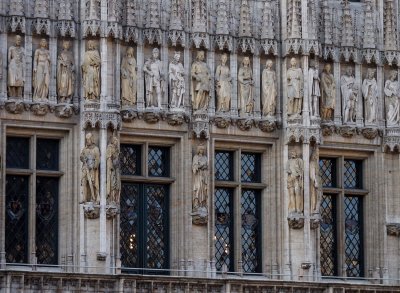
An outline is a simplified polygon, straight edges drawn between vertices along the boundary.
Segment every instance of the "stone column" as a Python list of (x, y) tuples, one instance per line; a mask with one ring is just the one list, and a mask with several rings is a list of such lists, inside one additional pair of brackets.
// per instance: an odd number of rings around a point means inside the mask
[[(119, 39), (114, 40), (116, 43), (114, 47), (115, 47), (115, 59), (116, 57), (115, 64), (114, 77), (115, 83), (114, 96), (113, 100), (115, 104), (120, 105), (121, 105), (120, 96), (121, 92), (120, 88), (120, 84), (121, 78), (120, 79), (121, 65), (121, 51), (122, 49), (121, 44)], [(122, 55), (126, 54), (122, 51)]]
[(258, 50), (259, 49), (255, 49), (258, 51), (254, 53), (253, 58), (253, 82), (254, 80), (253, 89), (253, 97), (255, 105), (254, 106), (254, 117), (257, 118), (261, 118), (261, 99), (260, 80), (261, 76), (260, 65), (260, 56)]
[(32, 57), (33, 59), (32, 36), (30, 35), (25, 35), (25, 40), (24, 44), (25, 48), (25, 69), (24, 76), (25, 80), (24, 87), (24, 101), (27, 102), (31, 102), (32, 100), (32, 61), (33, 63)]
[(55, 36), (50, 36), (49, 41), (50, 61), (51, 59), (50, 70), (50, 74), (49, 95), (49, 102), (52, 103), (57, 103), (57, 91), (56, 87), (57, 71), (57, 41), (57, 37)]
[[(190, 113), (191, 111), (191, 92), (190, 88), (191, 84), (191, 70), (190, 53), (191, 55), (190, 48), (190, 41), (187, 40), (185, 44), (184, 50), (183, 63), (184, 68), (185, 72), (185, 86), (184, 105), (186, 113)], [(188, 40), (189, 38), (190, 37), (186, 36)]]
[(312, 90), (308, 88), (308, 82), (309, 84), (308, 77), (308, 72), (309, 68), (308, 66), (309, 60), (309, 56), (305, 55), (300, 59), (301, 63), (299, 62), (303, 72), (303, 106), (302, 111), (303, 125), (308, 126), (310, 125), (310, 108), (309, 91)]
[(97, 253), (97, 260), (101, 260), (108, 255), (109, 251), (107, 244), (109, 237), (107, 229), (106, 208), (107, 201), (106, 188), (107, 181), (106, 168), (106, 160), (107, 138), (107, 129), (102, 127), (99, 132), (100, 165), (100, 215), (99, 219), (100, 223), (99, 222), (100, 230), (98, 235), (99, 237), (99, 250)]
[(3, 44), (0, 49), (1, 51), (2, 63), (0, 68), (0, 72), (2, 76), (0, 84), (0, 101), (3, 100), (7, 100), (7, 78), (8, 58), (8, 49), (7, 34), (3, 32), (3, 33), (0, 34), (0, 43)]
[(232, 79), (231, 96), (231, 116), (233, 117), (237, 117), (238, 115), (238, 91), (237, 76), (238, 72), (237, 59), (237, 54), (235, 50), (232, 50), (230, 54), (230, 71)]
[(160, 50), (160, 56), (161, 64), (162, 68), (163, 86), (162, 90), (164, 91), (163, 93), (161, 107), (166, 111), (168, 110), (169, 100), (168, 102), (169, 97), (168, 90), (168, 69), (169, 61), (168, 63), (169, 58), (168, 53), (168, 41), (166, 37), (166, 35), (163, 31), (162, 35), (162, 39), (163, 41)]
[[(343, 123), (342, 114), (344, 110), (341, 105), (342, 105), (341, 88), (340, 89), (341, 67), (340, 62), (336, 61), (334, 61), (333, 68), (333, 73), (336, 85), (336, 97), (334, 113), (334, 124), (336, 125), (340, 125)], [(343, 103), (345, 102), (344, 100)]]
[(100, 41), (100, 46), (99, 51), (100, 49), (101, 63), (101, 69), (100, 73), (101, 87), (100, 97), (101, 109), (105, 109), (106, 104), (109, 102), (109, 97), (110, 93), (108, 89), (108, 48), (107, 39), (105, 38), (101, 38)]
[(384, 95), (384, 82), (385, 84), (384, 77), (384, 69), (382, 65), (377, 65), (377, 72), (376, 79), (377, 77), (378, 97), (378, 103), (376, 111), (377, 111), (376, 116), (377, 120), (376, 124), (380, 127), (385, 127), (385, 116)]
[(215, 105), (215, 55), (214, 48), (212, 45), (210, 49), (206, 52), (207, 56), (207, 62), (208, 68), (210, 71), (211, 80), (210, 83), (210, 99), (208, 113), (210, 115), (215, 115), (216, 106)]
[(359, 85), (358, 97), (357, 106), (356, 123), (357, 127), (363, 127), (364, 125), (364, 117), (363, 112), (364, 104), (364, 99), (362, 95), (362, 78), (363, 80), (362, 72), (362, 68), (361, 64), (356, 63), (355, 66), (355, 84)]
[(144, 59), (143, 53), (144, 54), (143, 36), (140, 33), (139, 38), (139, 40), (137, 46), (137, 69), (138, 67), (137, 74), (137, 110), (139, 111), (143, 111), (145, 107), (144, 98), (144, 75), (143, 71)]

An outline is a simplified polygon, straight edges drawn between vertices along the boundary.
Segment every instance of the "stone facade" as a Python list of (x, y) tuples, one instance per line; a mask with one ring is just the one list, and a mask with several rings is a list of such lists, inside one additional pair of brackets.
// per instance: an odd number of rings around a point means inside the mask
[[(400, 202), (398, 194), (400, 171), (400, 87), (398, 82), (400, 59), (400, 5), (396, 0), (341, 1), (337, 0), (212, 0), (62, 0), (1, 0), (0, 5), (0, 204), (0, 292), (71, 292), (76, 289), (91, 292), (326, 292), (363, 291), (390, 292), (399, 291), (400, 275)], [(129, 277), (121, 246), (129, 183), (141, 189), (162, 185), (167, 191), (164, 229), (167, 260), (160, 269), (172, 277)], [(39, 233), (35, 230), (46, 208), (56, 206), (54, 202), (39, 203), (41, 178), (57, 178), (56, 252), (51, 266), (40, 262)], [(56, 140), (59, 152), (58, 167), (41, 167), (39, 157), (42, 140)], [(26, 167), (15, 163), (23, 154), (11, 156), (13, 138), (27, 138), (21, 148), (28, 151)], [(21, 178), (28, 181), (24, 206), (18, 202), (18, 192), (12, 192)], [(18, 251), (23, 245), (24, 259), (9, 258), (10, 250)], [(224, 179), (219, 159), (227, 155), (227, 175)], [(122, 159), (128, 145), (131, 157), (136, 150), (133, 164)], [(221, 204), (224, 191), (230, 204)], [(166, 162), (168, 171), (162, 172), (161, 161)], [(15, 236), (7, 227), (15, 224)], [(23, 238), (17, 249), (15, 237)], [(256, 255), (257, 260), (249, 261), (249, 254)], [(244, 208), (246, 199), (255, 201)], [(145, 219), (139, 229), (149, 226)], [(228, 233), (229, 243), (220, 233)], [(242, 236), (251, 230), (254, 236)], [(161, 158), (165, 149), (167, 161)]]

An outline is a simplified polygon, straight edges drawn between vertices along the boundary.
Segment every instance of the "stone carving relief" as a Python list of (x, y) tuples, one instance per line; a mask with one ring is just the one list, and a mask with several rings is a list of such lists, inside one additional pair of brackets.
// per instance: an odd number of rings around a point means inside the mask
[(84, 92), (84, 97), (86, 101), (95, 102), (99, 101), (100, 95), (100, 76), (101, 58), (99, 53), (95, 45), (94, 41), (90, 40), (87, 43), (87, 49), (84, 55), (82, 67), (82, 71), (83, 79), (82, 84)]
[(384, 89), (386, 109), (386, 121), (388, 127), (393, 126), (398, 126), (400, 119), (400, 109), (399, 111), (400, 106), (399, 102), (400, 96), (399, 87), (399, 83), (397, 79), (397, 71), (395, 70), (390, 71), (390, 76), (388, 80), (386, 80)]
[(266, 66), (262, 73), (262, 87), (263, 107), (262, 112), (264, 116), (269, 117), (274, 117), (276, 112), (277, 87), (276, 73), (272, 68), (273, 64), (273, 60), (266, 60)]
[(355, 122), (356, 116), (356, 110), (358, 91), (358, 87), (355, 83), (355, 79), (353, 75), (353, 69), (351, 66), (347, 66), (345, 73), (341, 76), (341, 89), (342, 99), (344, 107), (344, 123), (350, 123)]
[(162, 74), (162, 64), (159, 58), (159, 49), (155, 47), (152, 51), (152, 55), (145, 63), (143, 69), (145, 75), (146, 95), (146, 106), (149, 108), (157, 108), (161, 109), (162, 105), (161, 106), (162, 100), (162, 94), (164, 91), (164, 78)]
[(239, 103), (238, 108), (240, 112), (240, 115), (253, 113), (254, 108), (253, 89), (253, 85), (254, 83), (253, 78), (253, 74), (252, 69), (250, 63), (250, 57), (244, 57), (238, 73), (238, 97)]
[(8, 53), (8, 90), (10, 98), (23, 98), (23, 92), (25, 79), (24, 78), (25, 66), (24, 61), (25, 63), (25, 58), (24, 49), (21, 45), (22, 41), (22, 37), (18, 35), (15, 38), (15, 44), (9, 48)]
[(121, 171), (120, 170), (120, 161), (119, 154), (120, 156), (119, 141), (116, 136), (112, 136), (106, 150), (106, 164), (107, 186), (106, 184), (107, 192), (107, 204), (114, 204), (118, 205), (120, 201), (121, 182), (120, 175)]
[(184, 76), (185, 72), (183, 65), (180, 61), (180, 56), (181, 58), (180, 52), (175, 52), (174, 57), (169, 66), (169, 81), (171, 92), (171, 98), (170, 107), (173, 109), (182, 109), (184, 105), (184, 95), (186, 91), (185, 80)]
[(59, 103), (71, 103), (72, 98), (74, 93), (75, 79), (75, 72), (74, 59), (71, 51), (70, 50), (70, 41), (65, 40), (62, 45), (63, 49), (58, 57), (57, 70), (57, 90), (59, 101)]
[(208, 219), (208, 192), (209, 174), (208, 158), (206, 154), (205, 146), (199, 145), (197, 149), (196, 153), (193, 158), (192, 168), (193, 176), (193, 204), (192, 202), (193, 210), (192, 209), (193, 222), (195, 224), (206, 224)]
[(136, 101), (137, 89), (137, 65), (136, 60), (134, 56), (134, 50), (132, 47), (128, 47), (125, 55), (122, 60), (121, 67), (121, 103), (123, 107), (132, 107), (136, 105), (137, 99)]
[(94, 141), (93, 134), (90, 132), (85, 135), (85, 146), (82, 150), (80, 156), (80, 160), (82, 163), (82, 175), (81, 184), (83, 192), (83, 201), (98, 204), (99, 202), (99, 174), (100, 156), (100, 152), (98, 147)]
[(301, 115), (303, 99), (303, 74), (302, 69), (297, 67), (297, 61), (294, 57), (290, 61), (291, 66), (287, 71), (287, 93), (288, 97), (287, 102), (287, 112), (288, 116), (292, 116), (294, 118), (298, 117)]
[(310, 67), (308, 73), (308, 90), (310, 107), (310, 111), (311, 117), (319, 117), (319, 102), (321, 95), (320, 86), (320, 82), (319, 73), (316, 62), (314, 61), (315, 62), (310, 62)]
[(196, 61), (193, 62), (191, 70), (192, 84), (191, 94), (192, 96), (192, 103), (193, 111), (207, 111), (209, 102), (211, 85), (211, 75), (207, 65), (204, 61), (205, 55), (204, 51), (197, 51)]
[(376, 123), (377, 118), (378, 98), (378, 90), (377, 83), (375, 77), (375, 69), (368, 69), (366, 78), (364, 80), (362, 86), (362, 92), (364, 99), (365, 115), (365, 119), (366, 123)]
[(216, 83), (217, 105), (217, 112), (227, 112), (230, 110), (231, 94), (231, 82), (232, 78), (231, 76), (229, 67), (226, 65), (228, 58), (227, 54), (223, 54), (221, 57), (221, 63), (217, 66), (215, 75)]
[(289, 214), (302, 214), (303, 212), (304, 201), (303, 197), (303, 193), (304, 181), (303, 183), (304, 175), (304, 164), (302, 159), (293, 149), (289, 154), (289, 158), (287, 164), (287, 186), (289, 198), (289, 203), (288, 208)]
[(335, 112), (336, 94), (336, 84), (335, 79), (331, 71), (331, 64), (326, 64), (322, 73), (321, 78), (321, 116), (324, 121), (329, 121), (333, 120), (334, 110)]

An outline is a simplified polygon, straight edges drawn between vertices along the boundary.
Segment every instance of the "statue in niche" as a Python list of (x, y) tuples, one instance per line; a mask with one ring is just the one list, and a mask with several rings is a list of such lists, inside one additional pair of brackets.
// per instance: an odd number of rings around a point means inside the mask
[(393, 69), (390, 73), (390, 76), (388, 80), (386, 80), (384, 90), (386, 106), (386, 116), (387, 126), (395, 126), (399, 124), (400, 118), (400, 105), (399, 101), (400, 97), (399, 87), (399, 83), (397, 79), (397, 71)]
[(319, 163), (319, 158), (318, 149), (316, 146), (312, 152), (310, 159), (310, 170), (309, 168), (310, 176), (310, 209), (311, 213), (318, 213), (319, 211), (318, 203), (319, 201), (320, 184)]
[(136, 60), (134, 56), (134, 50), (132, 47), (128, 47), (126, 51), (126, 55), (123, 57), (121, 67), (121, 102), (122, 106), (127, 106), (131, 107), (136, 105), (137, 85), (137, 65)]
[(227, 54), (225, 52), (221, 57), (221, 63), (217, 67), (215, 76), (216, 80), (217, 106), (217, 112), (227, 112), (230, 110), (231, 94), (231, 80), (232, 80), (229, 67), (226, 65), (228, 58)]
[(171, 90), (171, 102), (170, 107), (174, 109), (181, 108), (183, 107), (183, 98), (186, 91), (185, 86), (185, 82), (184, 75), (185, 73), (184, 68), (180, 60), (180, 52), (174, 52), (174, 57), (172, 61), (169, 65), (169, 82)]
[(297, 61), (295, 57), (290, 60), (291, 67), (287, 71), (287, 99), (288, 97), (287, 106), (287, 112), (289, 116), (301, 116), (303, 97), (303, 74), (302, 69), (297, 67)]
[(193, 210), (195, 211), (199, 209), (199, 208), (203, 208), (207, 209), (208, 189), (208, 182), (209, 178), (208, 169), (208, 159), (205, 153), (205, 146), (198, 146), (196, 155), (193, 158), (192, 168), (194, 181), (193, 184)]
[(40, 102), (48, 100), (49, 89), (50, 77), (50, 53), (47, 47), (47, 39), (41, 39), (39, 48), (35, 50), (34, 56), (33, 67), (33, 101)]
[(159, 58), (159, 49), (155, 47), (152, 51), (152, 57), (145, 62), (143, 70), (145, 74), (146, 94), (146, 103), (147, 107), (151, 107), (162, 108), (162, 101), (163, 81), (164, 81), (162, 73), (162, 64)]
[(262, 112), (264, 116), (271, 117), (275, 116), (276, 110), (277, 87), (276, 77), (276, 73), (272, 68), (273, 64), (272, 60), (266, 60), (266, 66), (262, 73), (263, 107)]
[(75, 72), (74, 59), (71, 51), (70, 50), (70, 41), (65, 40), (63, 43), (63, 49), (58, 57), (57, 72), (57, 91), (60, 103), (71, 103), (72, 98), (74, 91), (75, 76)]
[(192, 81), (192, 105), (194, 111), (207, 111), (209, 102), (209, 98), (211, 86), (210, 82), (211, 78), (210, 70), (209, 70), (207, 65), (204, 61), (205, 55), (204, 51), (197, 51), (196, 61), (193, 62), (191, 71)]
[(331, 64), (326, 64), (322, 73), (321, 78), (321, 116), (324, 121), (333, 120), (334, 111), (335, 107), (336, 99), (336, 85), (334, 77), (331, 71)]
[(359, 89), (357, 85), (355, 84), (354, 83), (352, 88), (345, 104), (344, 122), (347, 123), (352, 123), (356, 122), (356, 112), (357, 114), (356, 107), (358, 99), (358, 93)]
[[(347, 119), (345, 114), (345, 122), (354, 122), (352, 118), (356, 119), (355, 118), (356, 111), (355, 110), (356, 109), (355, 104), (356, 106), (357, 93), (355, 94), (353, 93), (355, 80), (353, 73), (353, 68), (350, 66), (348, 66), (345, 71), (345, 72), (341, 77), (341, 91), (343, 104), (345, 105), (345, 113), (347, 108), (350, 111), (351, 108), (353, 110), (353, 114), (352, 115), (348, 114)], [(350, 106), (353, 104), (354, 102), (354, 106)]]
[(320, 81), (319, 74), (316, 62), (312, 61), (311, 63), (310, 61), (310, 67), (308, 73), (308, 79), (309, 97), (311, 116), (312, 117), (318, 117), (319, 115), (319, 100), (321, 95), (320, 86)]
[(15, 45), (10, 47), (8, 51), (8, 88), (9, 96), (13, 98), (22, 98), (23, 96), (24, 83), (25, 61), (24, 49), (25, 48), (21, 47), (22, 37), (18, 35), (15, 38)]
[(289, 215), (294, 213), (299, 214), (303, 214), (303, 188), (304, 184), (303, 180), (304, 174), (304, 164), (302, 159), (297, 155), (296, 151), (290, 151), (290, 157), (287, 163), (287, 185), (289, 197)]
[(366, 123), (375, 123), (376, 121), (377, 110), (378, 104), (378, 90), (377, 83), (375, 77), (375, 69), (368, 69), (366, 78), (364, 80), (362, 86), (362, 93), (364, 98), (365, 112), (365, 119)]
[(87, 44), (87, 50), (84, 55), (82, 67), (83, 81), (84, 96), (87, 101), (98, 101), (100, 96), (100, 76), (101, 58), (99, 53), (95, 45), (95, 41), (89, 40)]
[(252, 88), (254, 83), (252, 70), (250, 64), (250, 57), (244, 57), (242, 63), (241, 67), (239, 68), (238, 77), (239, 93), (238, 91), (239, 103), (239, 109), (241, 113), (245, 113), (249, 114), (253, 112), (254, 108), (254, 101), (252, 92)]
[(110, 203), (118, 204), (120, 200), (121, 183), (120, 178), (120, 163), (119, 154), (120, 156), (119, 141), (116, 136), (112, 136), (106, 150), (106, 168), (107, 183), (106, 188), (107, 186), (107, 202)]
[(81, 183), (83, 190), (84, 201), (89, 202), (95, 203), (99, 204), (99, 175), (100, 153), (99, 148), (95, 145), (92, 132), (85, 135), (86, 145), (83, 149), (80, 155), (80, 159), (82, 163), (82, 176)]

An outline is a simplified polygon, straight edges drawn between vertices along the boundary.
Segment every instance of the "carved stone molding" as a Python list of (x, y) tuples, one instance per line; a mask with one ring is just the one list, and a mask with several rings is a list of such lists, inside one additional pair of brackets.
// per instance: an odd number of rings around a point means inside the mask
[(226, 50), (231, 51), (233, 50), (233, 37), (229, 35), (216, 35), (215, 37), (215, 41), (216, 47), (220, 50), (228, 49)]
[(176, 46), (179, 44), (183, 47), (185, 47), (186, 43), (186, 35), (184, 31), (182, 30), (170, 30), (168, 33), (168, 39), (170, 42), (172, 46)]
[(74, 38), (76, 35), (76, 25), (74, 21), (68, 20), (59, 20), (56, 26), (59, 36), (64, 37), (70, 36), (70, 37)]
[(261, 131), (270, 133), (271, 132), (275, 131), (277, 128), (277, 126), (276, 121), (272, 120), (262, 120), (258, 122), (258, 126)]
[(353, 47), (341, 47), (339, 51), (339, 58), (343, 58), (345, 62), (349, 62), (352, 61), (356, 63), (360, 63), (359, 57), (360, 55), (359, 50)]
[(298, 126), (288, 126), (286, 130), (286, 143), (294, 142), (299, 143), (299, 142), (310, 143), (308, 142), (314, 141), (319, 144), (321, 143), (321, 130), (318, 128), (310, 128)]
[(207, 114), (205, 113), (194, 113), (193, 116), (192, 124), (192, 128), (194, 135), (198, 138), (209, 138), (209, 119)]
[(364, 60), (369, 64), (373, 62), (377, 64), (381, 64), (381, 61), (382, 59), (379, 51), (375, 49), (364, 49), (361, 51), (361, 55)]
[(329, 59), (330, 57), (333, 61), (338, 62), (339, 62), (339, 57), (340, 53), (338, 48), (334, 46), (330, 45), (324, 45), (322, 48), (322, 55), (325, 60)]
[(387, 231), (387, 235), (392, 236), (400, 237), (400, 223), (387, 223), (386, 225)]
[(21, 100), (17, 100), (13, 101), (14, 100), (10, 100), (5, 102), (5, 108), (7, 112), (14, 114), (21, 114), (24, 110), (28, 110), (30, 106), (30, 105), (26, 103)]
[(205, 49), (209, 49), (210, 47), (210, 38), (208, 34), (203, 32), (204, 33), (199, 32), (197, 33), (192, 33), (191, 36), (191, 40), (193, 43), (195, 47), (195, 48), (200, 49), (202, 45)]
[(392, 152), (396, 151), (399, 152), (400, 150), (400, 128), (388, 128), (385, 130), (385, 134), (383, 138), (383, 151)]
[(247, 131), (251, 129), (255, 124), (253, 119), (251, 118), (240, 118), (236, 120), (236, 124), (239, 129), (243, 131)]
[(392, 64), (399, 65), (399, 60), (400, 60), (399, 56), (399, 52), (395, 51), (384, 51), (382, 54), (381, 59), (382, 57), (382, 63), (386, 62), (389, 66), (390, 66), (394, 65)]
[(100, 206), (96, 204), (90, 202), (86, 202), (88, 203), (83, 204), (83, 208), (85, 216), (85, 218), (90, 219), (95, 219), (99, 218), (100, 212)]
[(79, 107), (75, 105), (69, 104), (59, 104), (55, 106), (55, 115), (60, 118), (68, 118), (72, 117), (73, 114), (79, 114)]
[(289, 227), (292, 229), (302, 229), (304, 226), (304, 221), (305, 223), (304, 216), (300, 215), (289, 215), (288, 219), (287, 217)]
[(43, 116), (50, 112), (50, 106), (48, 104), (40, 103), (34, 103), (36, 104), (32, 104), (30, 110), (35, 114), (33, 115), (39, 116)]
[(138, 117), (138, 116), (137, 112), (133, 109), (125, 109), (123, 108), (120, 113), (121, 113), (122, 121), (126, 122), (130, 122), (134, 120), (134, 119)]
[(119, 23), (115, 22), (109, 22), (103, 24), (102, 32), (102, 36), (116, 39), (123, 39), (123, 31), (122, 27)]
[(322, 125), (321, 123), (321, 127), (322, 135), (324, 136), (328, 136), (332, 135), (335, 131), (335, 127), (334, 124), (328, 123), (323, 123)]
[(283, 42), (284, 53), (283, 55), (285, 56), (291, 54), (297, 54), (295, 55), (302, 54), (304, 51), (305, 53), (303, 41), (302, 39), (288, 39)]
[(83, 114), (83, 129), (85, 129), (90, 126), (90, 127), (94, 128), (97, 126), (103, 129), (107, 129), (110, 125), (112, 129), (117, 130), (115, 129), (120, 129), (121, 125), (121, 118), (119, 114), (119, 113), (102, 112), (92, 111), (84, 111)]
[(14, 32), (21, 31), (22, 33), (26, 33), (26, 21), (24, 16), (12, 16), (7, 19), (7, 24), (8, 30), (14, 33)]

